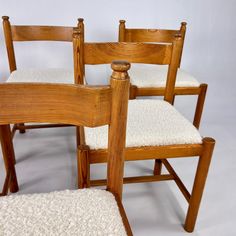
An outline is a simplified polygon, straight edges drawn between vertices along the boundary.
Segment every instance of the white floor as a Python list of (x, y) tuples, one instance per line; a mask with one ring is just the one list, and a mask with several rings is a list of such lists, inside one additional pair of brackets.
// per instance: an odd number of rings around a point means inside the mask
[[(215, 150), (195, 230), (191, 235), (198, 236), (236, 236), (236, 191), (234, 179), (236, 181), (236, 159), (234, 155), (236, 153), (235, 136), (236, 131), (235, 122), (235, 112), (230, 109), (230, 104), (225, 101), (208, 101), (205, 108), (204, 117), (201, 128), (202, 134), (214, 137), (217, 141)], [(19, 194), (41, 192), (47, 192), (55, 190), (70, 189), (76, 189), (76, 183), (75, 132), (73, 127), (65, 128), (31, 130), (23, 134), (16, 133), (14, 141), (17, 163), (16, 167), (20, 189)], [(135, 235), (169, 235), (190, 235), (184, 231), (182, 226), (184, 222), (187, 206), (186, 201), (173, 182), (158, 182), (156, 183), (134, 184), (124, 186), (124, 196), (123, 200), (129, 220)], [(190, 191), (197, 161), (196, 157), (187, 159), (180, 159), (172, 161)], [(126, 164), (126, 175), (131, 175), (148, 174), (152, 172), (153, 165), (153, 161), (140, 161)], [(97, 165), (92, 167), (91, 173), (93, 178), (105, 176), (105, 165)], [(187, 104), (182, 98), (177, 100), (178, 107), (189, 116), (189, 100)], [(0, 160), (0, 184), (2, 185), (4, 174), (4, 169), (2, 160)]]

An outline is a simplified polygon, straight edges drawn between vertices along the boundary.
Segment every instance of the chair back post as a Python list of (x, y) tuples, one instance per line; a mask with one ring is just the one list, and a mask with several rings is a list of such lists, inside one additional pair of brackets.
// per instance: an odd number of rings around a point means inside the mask
[(107, 178), (107, 190), (111, 191), (115, 195), (121, 199), (122, 197), (123, 182), (124, 166), (124, 157), (125, 145), (126, 131), (127, 113), (129, 94), (129, 90), (130, 82), (129, 77), (127, 72), (130, 67), (130, 63), (123, 61), (113, 61), (112, 66), (113, 72), (111, 78), (112, 97), (111, 120), (109, 127), (108, 142), (108, 155)]
[(83, 33), (83, 37), (84, 35), (84, 19), (82, 18), (78, 18), (78, 22), (77, 26), (79, 29), (79, 31)]
[(185, 22), (181, 22), (180, 32), (182, 39), (181, 50), (180, 55), (179, 66), (180, 68), (182, 56), (184, 44), (185, 37), (186, 31), (186, 27), (187, 23)]
[(125, 42), (125, 29), (126, 31), (125, 27), (126, 29), (125, 22), (127, 21), (123, 20), (120, 20), (119, 23), (119, 36), (118, 41), (121, 42)]
[[(84, 53), (83, 47), (84, 43), (83, 28), (81, 25), (77, 28), (74, 28), (73, 33), (73, 49), (74, 67), (74, 76), (75, 84), (84, 84), (84, 65), (83, 61)], [(79, 29), (80, 27), (82, 30), (82, 31)]]
[[(84, 39), (85, 35), (84, 30), (84, 19), (82, 18), (78, 18), (78, 26), (80, 33), (80, 41), (82, 46), (84, 43)], [(85, 70), (85, 66), (83, 62), (81, 62), (82, 75), (83, 80), (82, 81), (84, 85)], [(84, 47), (80, 47), (80, 52), (82, 56), (83, 59), (84, 52), (83, 54), (84, 50)]]
[(172, 52), (171, 59), (169, 67), (167, 76), (166, 87), (164, 96), (164, 100), (172, 104), (173, 104), (174, 100), (174, 91), (177, 73), (180, 59), (181, 55), (182, 39), (181, 35), (176, 35), (172, 45)]
[(3, 21), (3, 27), (5, 40), (7, 51), (9, 64), (10, 72), (12, 72), (16, 70), (17, 69), (16, 64), (14, 49), (13, 41), (12, 37), (11, 26), (8, 16), (4, 16), (2, 17)]

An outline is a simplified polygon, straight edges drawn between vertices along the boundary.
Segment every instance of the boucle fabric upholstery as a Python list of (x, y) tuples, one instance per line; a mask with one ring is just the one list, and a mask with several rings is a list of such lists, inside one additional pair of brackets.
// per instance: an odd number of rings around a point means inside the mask
[[(131, 83), (141, 88), (142, 87), (164, 87), (166, 86), (166, 82), (168, 69), (168, 65), (157, 65), (137, 64), (132, 64), (129, 73), (131, 79)], [(191, 75), (185, 71), (181, 69), (178, 69), (178, 70), (175, 87), (199, 87), (200, 83)]]
[[(156, 146), (180, 144), (192, 144), (201, 143), (202, 139), (197, 129), (174, 108), (173, 106), (166, 102), (161, 100), (147, 99), (143, 100), (137, 99), (135, 100), (130, 100), (128, 107), (128, 115), (126, 137), (126, 147), (152, 146)], [(108, 140), (107, 133), (108, 135), (108, 125), (96, 128), (85, 128), (85, 134), (86, 144), (89, 145), (91, 149), (100, 149), (107, 148)]]
[(58, 68), (50, 68), (46, 69), (18, 69), (15, 71), (13, 71), (6, 82), (33, 82), (52, 83), (64, 83), (73, 84), (74, 82), (74, 77), (73, 70), (69, 70)]
[(35, 235), (40, 236), (51, 235), (55, 236), (60, 235), (66, 235), (70, 236), (79, 235), (84, 236), (107, 235), (120, 236), (127, 235), (119, 211), (117, 204), (113, 195), (109, 192), (103, 190), (93, 189), (84, 189), (82, 190), (69, 190), (40, 194), (18, 195), (13, 195), (0, 198), (0, 235), (9, 236), (22, 236)]

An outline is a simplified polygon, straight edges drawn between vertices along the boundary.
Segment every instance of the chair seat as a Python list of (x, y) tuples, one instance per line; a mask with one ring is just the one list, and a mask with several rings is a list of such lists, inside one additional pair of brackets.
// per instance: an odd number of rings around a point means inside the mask
[(49, 68), (47, 69), (19, 69), (15, 71), (12, 72), (7, 81), (8, 82), (34, 82), (53, 83), (62, 83), (73, 84), (74, 82), (74, 77), (73, 70), (69, 70), (58, 68)]
[(40, 194), (18, 195), (13, 195), (0, 198), (0, 227), (1, 235), (17, 235), (21, 236), (34, 235), (107, 235), (127, 235), (122, 220), (115, 198), (111, 193), (103, 190), (93, 189), (85, 189), (81, 190), (69, 190)]
[[(144, 87), (164, 87), (166, 86), (166, 82), (168, 67), (167, 65), (157, 65), (137, 64), (132, 64), (130, 71), (129, 69), (129, 74), (131, 79), (131, 83), (141, 88)], [(178, 69), (178, 70), (175, 87), (199, 87), (200, 83), (191, 75), (185, 71), (181, 69)]]
[[(141, 100), (140, 98), (135, 100), (130, 100), (128, 108), (128, 116), (126, 138), (126, 147), (155, 146), (182, 144), (193, 144), (202, 143), (202, 139), (197, 129), (173, 107), (173, 106), (166, 102), (161, 100), (147, 99)], [(102, 149), (107, 148), (108, 141), (107, 137), (108, 127), (106, 126), (95, 128), (85, 128), (85, 136), (86, 144), (90, 146), (91, 149)]]

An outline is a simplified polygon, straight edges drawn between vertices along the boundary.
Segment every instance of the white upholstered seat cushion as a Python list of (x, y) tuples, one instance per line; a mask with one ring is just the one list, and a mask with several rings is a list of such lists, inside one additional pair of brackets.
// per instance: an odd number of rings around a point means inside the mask
[(68, 190), (57, 192), (39, 194), (17, 195), (13, 195), (0, 198), (0, 235), (9, 236), (22, 236), (35, 235), (39, 236), (52, 235), (65, 235), (69, 236), (80, 235), (88, 236), (101, 235), (112, 235), (120, 236), (127, 235), (119, 211), (115, 198), (111, 193), (103, 190), (93, 189), (85, 189), (81, 190)]
[[(166, 82), (168, 67), (167, 65), (159, 65), (139, 64), (132, 64), (129, 73), (131, 79), (131, 83), (141, 88), (142, 87), (164, 87), (166, 86)], [(182, 69), (178, 69), (178, 70), (175, 87), (199, 87), (200, 83), (193, 76)]]
[(73, 84), (74, 82), (74, 77), (73, 70), (70, 70), (58, 68), (50, 68), (46, 69), (18, 69), (12, 72), (7, 81), (5, 82), (33, 82), (52, 83), (62, 83)]
[[(192, 144), (201, 143), (202, 139), (197, 129), (173, 107), (173, 106), (166, 102), (161, 100), (147, 99), (143, 100), (137, 99), (135, 100), (130, 100), (128, 107), (128, 116), (126, 136), (126, 147), (153, 146), (157, 146), (181, 144)], [(100, 149), (107, 148), (108, 140), (107, 136), (108, 132), (108, 125), (96, 128), (85, 128), (85, 134), (86, 144), (90, 146), (91, 149)]]

